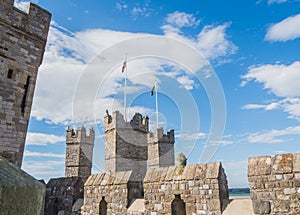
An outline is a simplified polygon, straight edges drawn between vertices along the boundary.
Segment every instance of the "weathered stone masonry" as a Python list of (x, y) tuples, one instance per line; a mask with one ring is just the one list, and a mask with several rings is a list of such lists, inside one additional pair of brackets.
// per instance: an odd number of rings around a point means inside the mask
[(300, 152), (295, 154), (281, 154), (274, 157), (269, 156), (253, 157), (249, 158), (248, 163), (248, 178), (253, 206), (254, 214), (270, 214), (277, 215), (281, 214), (288, 215), (296, 215), (300, 214)]
[(150, 168), (147, 172), (144, 182), (145, 198), (145, 215), (174, 214), (174, 210), (176, 210), (173, 203), (181, 200), (186, 207), (179, 207), (181, 214), (193, 215), (194, 214), (203, 214), (220, 215), (229, 202), (229, 200), (226, 176), (220, 162), (215, 163), (201, 164), (195, 164), (189, 165), (184, 168), (178, 167)]
[(27, 129), (29, 120), (32, 102), (38, 69), (41, 64), (45, 47), (51, 18), (51, 14), (47, 11), (34, 4), (30, 3), (26, 14), (13, 6), (15, 0), (1, 0), (0, 9), (0, 154), (16, 165), (21, 166)]

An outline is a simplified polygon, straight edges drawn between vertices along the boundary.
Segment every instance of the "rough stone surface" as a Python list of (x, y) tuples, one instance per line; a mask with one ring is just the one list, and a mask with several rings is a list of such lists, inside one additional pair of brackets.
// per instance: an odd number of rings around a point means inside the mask
[(142, 117), (142, 115), (138, 113), (135, 114), (130, 122), (125, 122), (123, 115), (117, 111), (111, 116), (107, 113), (104, 119), (104, 126), (106, 138), (105, 151), (105, 170), (113, 172), (132, 171), (132, 180), (140, 181), (141, 182), (144, 177), (146, 173), (148, 156), (147, 155), (147, 135), (149, 127), (148, 122), (148, 117)]
[(148, 140), (148, 167), (164, 167), (173, 166), (175, 165), (174, 152), (174, 144), (175, 140), (174, 135), (174, 130), (170, 130), (167, 134), (164, 134), (163, 128), (158, 128), (153, 134), (152, 132), (148, 133), (147, 142)]
[(89, 130), (88, 135), (86, 132), (86, 128), (83, 126), (79, 128), (78, 127), (75, 134), (74, 129), (70, 128), (67, 129), (66, 142), (66, 150), (65, 173), (65, 177), (81, 177), (84, 181), (91, 175), (92, 163), (93, 151), (95, 136), (95, 132), (93, 128)]
[(44, 215), (44, 201), (45, 197), (46, 189), (45, 185), (40, 182), (29, 175), (16, 166), (8, 162), (7, 160), (0, 156), (0, 215), (7, 215), (11, 214), (18, 215), (30, 215), (34, 214), (39, 215)]
[(253, 210), (255, 214), (269, 214), (271, 211), (271, 206), (269, 201), (253, 200), (255, 201), (252, 201)]
[[(213, 214), (217, 215), (222, 213), (226, 207), (229, 201), (228, 196), (228, 190), (226, 176), (220, 162), (215, 163), (187, 165), (182, 172), (177, 170), (179, 167), (152, 168), (148, 169), (144, 182), (145, 214), (171, 214), (172, 212), (171, 202), (174, 201), (175, 197), (180, 198), (185, 204), (186, 210), (186, 214), (190, 215), (195, 214)], [(204, 177), (198, 177), (200, 172), (202, 172), (205, 171), (205, 175), (209, 175), (210, 178)]]
[(64, 215), (78, 214), (80, 213), (80, 209), (79, 211), (73, 211), (73, 207), (77, 200), (82, 199), (83, 199), (83, 192), (84, 184), (83, 180), (79, 177), (70, 177), (66, 178), (62, 177), (63, 178), (58, 178), (50, 179), (46, 187), (47, 187), (45, 207), (45, 215), (51, 215), (56, 214), (60, 211), (64, 211)]
[(51, 14), (38, 6), (34, 4), (30, 3), (27, 13), (21, 11), (13, 6), (14, 0), (1, 0), (0, 9), (0, 36), (1, 40), (0, 49), (0, 154), (8, 160), (21, 168), (25, 141), (32, 103), (38, 69), (42, 61), (48, 33), (51, 18)]
[(108, 175), (110, 174), (103, 174), (91, 175), (86, 182), (84, 186), (84, 204), (82, 208), (82, 215), (89, 215), (100, 214), (101, 208), (101, 203), (102, 199), (107, 205), (107, 214), (127, 214), (127, 209), (129, 205), (128, 197), (131, 187), (130, 183), (130, 179), (132, 172), (130, 171), (125, 171), (123, 172), (118, 172), (114, 174)]
[(274, 157), (266, 156), (249, 158), (248, 165), (248, 179), (250, 187), (251, 198), (253, 202), (253, 209), (256, 214), (275, 214), (273, 215), (282, 214), (288, 215), (295, 214), (300, 214), (300, 181), (299, 168), (300, 164), (299, 153), (297, 154), (281, 154)]

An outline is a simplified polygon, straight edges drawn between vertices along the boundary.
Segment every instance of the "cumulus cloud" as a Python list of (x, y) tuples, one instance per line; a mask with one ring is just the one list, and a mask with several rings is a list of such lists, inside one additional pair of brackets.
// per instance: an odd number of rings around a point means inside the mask
[(230, 25), (229, 23), (225, 23), (225, 24), (217, 26), (211, 26), (213, 25), (205, 26), (202, 30), (198, 35), (197, 42), (198, 49), (199, 48), (206, 58), (215, 58), (220, 56), (224, 56), (233, 54), (237, 51), (237, 47), (231, 42), (227, 39), (226, 30)]
[(300, 126), (295, 126), (297, 127), (290, 127), (280, 130), (273, 129), (273, 130), (261, 132), (256, 133), (248, 135), (247, 140), (250, 143), (267, 143), (272, 144), (285, 142), (287, 140), (282, 137), (293, 135), (295, 135), (299, 136), (300, 134)]
[(289, 40), (293, 40), (300, 37), (300, 14), (296, 14), (298, 15), (291, 16), (285, 19), (280, 22), (273, 25), (269, 28), (265, 37), (265, 40), (270, 41), (275, 41), (284, 42)]
[[(96, 111), (101, 123), (104, 116), (98, 113), (103, 113), (113, 105), (115, 109), (123, 110), (122, 97), (123, 77), (120, 71), (121, 63), (125, 56), (120, 57), (120, 51), (113, 53), (108, 53), (120, 63), (112, 68), (107, 77), (99, 73), (99, 65), (104, 68), (110, 63), (96, 57), (99, 53), (108, 48), (113, 46), (117, 47), (119, 42), (139, 37), (149, 35), (144, 33), (137, 33), (123, 32), (104, 29), (88, 29), (73, 33), (64, 28), (53, 21), (50, 28), (46, 50), (44, 56), (44, 60), (39, 70), (32, 110), (32, 116), (39, 120), (45, 120), (48, 122), (56, 124), (72, 124), (74, 109), (73, 103), (74, 99), (74, 94), (78, 88), (78, 80), (82, 79), (83, 75), (88, 73), (96, 77), (91, 79), (93, 82), (89, 82), (81, 92), (86, 94), (86, 99), (79, 102), (81, 107), (76, 116), (79, 123), (94, 120), (94, 113), (88, 115), (86, 112), (88, 104), (97, 107)], [(145, 57), (128, 62), (128, 93), (133, 94), (137, 92), (147, 91), (153, 84), (159, 75), (163, 75), (181, 80), (181, 84), (188, 89), (192, 89), (193, 85), (193, 81), (182, 77), (186, 77), (186, 71), (178, 69), (179, 65), (162, 59)], [(227, 24), (222, 27), (211, 27), (200, 35), (201, 41), (197, 41), (178, 34), (175, 38), (196, 48), (200, 51), (206, 52), (209, 56), (214, 57), (223, 56), (232, 52), (234, 45), (227, 40), (225, 30), (229, 25)], [(101, 92), (92, 101), (88, 100), (89, 88), (97, 83)], [(208, 39), (204, 40), (206, 32), (213, 37), (212, 41), (209, 46), (201, 43), (206, 43)], [(130, 107), (129, 112), (138, 109), (145, 113), (150, 110), (144, 107)], [(131, 45), (127, 50), (133, 50), (138, 48)], [(168, 71), (167, 73), (164, 65), (168, 65)], [(193, 64), (193, 59), (191, 59), (191, 65)], [(168, 37), (167, 34), (162, 37)], [(153, 45), (148, 44), (150, 48)]]
[(197, 27), (201, 21), (196, 19), (193, 14), (189, 14), (182, 12), (176, 11), (176, 12), (168, 14), (165, 20), (167, 24), (169, 24), (175, 27), (181, 28), (184, 27)]
[(300, 62), (296, 61), (290, 65), (278, 64), (272, 65), (270, 64), (250, 67), (246, 75), (242, 76), (242, 79), (248, 82), (252, 80), (256, 82), (264, 84), (264, 88), (269, 90), (277, 96), (282, 97), (293, 97), (300, 96), (300, 86), (298, 81), (300, 78)]
[(297, 61), (289, 65), (279, 64), (270, 65), (270, 64), (257, 66), (253, 66), (248, 69), (248, 73), (242, 77), (243, 81), (245, 84), (250, 81), (254, 81), (263, 84), (263, 88), (268, 90), (275, 95), (282, 98), (267, 104), (247, 104), (242, 107), (242, 109), (262, 109), (267, 111), (274, 110), (281, 110), (289, 114), (289, 118), (300, 120), (300, 86), (298, 82), (300, 75), (300, 62)]
[(38, 133), (28, 132), (26, 138), (26, 145), (41, 145), (45, 146), (50, 143), (50, 144), (54, 144), (65, 141), (65, 137), (63, 136), (59, 136), (51, 134)]
[(204, 26), (200, 32), (193, 38), (188, 38), (184, 36), (181, 27), (194, 27), (199, 25), (200, 21), (190, 14), (175, 12), (176, 14), (172, 14), (167, 16), (167, 20), (166, 24), (161, 27), (165, 35), (178, 39), (185, 42), (193, 47), (197, 48), (206, 58), (211, 59), (216, 59), (216, 58), (230, 55), (236, 53), (238, 47), (228, 40), (228, 36), (225, 31), (230, 27), (230, 23), (226, 23), (219, 25), (208, 25)]
[(192, 90), (193, 89), (195, 84), (193, 79), (191, 79), (187, 76), (181, 76), (177, 78), (178, 82), (182, 85), (181, 86), (188, 90)]

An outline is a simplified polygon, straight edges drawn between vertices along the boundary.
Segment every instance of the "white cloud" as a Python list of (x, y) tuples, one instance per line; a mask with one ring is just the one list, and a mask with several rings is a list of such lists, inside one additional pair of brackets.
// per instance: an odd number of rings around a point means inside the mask
[[(89, 29), (73, 33), (60, 26), (53, 21), (50, 28), (46, 50), (44, 56), (44, 60), (39, 70), (32, 110), (32, 116), (39, 120), (43, 119), (50, 123), (61, 124), (71, 124), (75, 122), (70, 120), (76, 118), (78, 122), (90, 122), (94, 120), (95, 113), (86, 113), (87, 108), (92, 105), (96, 110), (101, 123), (106, 109), (110, 109), (113, 105), (114, 110), (123, 110), (123, 97), (121, 98), (123, 82), (123, 77), (120, 73), (121, 65), (116, 65), (109, 73), (109, 77), (102, 77), (99, 73), (99, 64), (94, 62), (100, 61), (103, 68), (109, 64), (101, 59), (94, 58), (101, 52), (112, 46), (116, 47), (120, 42), (149, 34), (139, 33), (122, 32), (103, 29)], [(172, 78), (179, 78), (181, 84), (189, 89), (193, 87), (192, 79), (183, 78), (187, 74), (185, 70), (179, 69), (179, 65), (162, 59), (145, 57), (133, 60), (128, 63), (128, 93), (132, 94), (146, 90), (152, 86), (155, 79), (162, 75)], [(225, 30), (229, 25), (227, 24), (222, 27), (211, 28), (212, 32), (206, 30), (206, 32), (213, 36), (214, 32), (221, 35), (213, 37), (214, 42), (209, 46), (201, 45), (202, 41), (198, 41), (176, 34), (175, 38), (203, 52), (207, 53), (212, 58), (225, 55), (232, 52), (233, 44), (226, 40)], [(78, 88), (78, 81), (87, 73), (95, 76), (95, 83), (89, 83), (85, 86), (86, 100), (79, 102), (81, 106), (77, 113), (83, 113), (73, 116), (74, 110), (74, 94)], [(89, 90), (88, 86), (95, 84), (101, 91), (93, 101), (88, 100)], [(117, 53), (109, 53), (118, 61), (122, 62), (123, 58), (119, 60), (120, 54), (119, 49)], [(143, 107), (130, 107), (133, 108), (138, 108), (142, 111), (152, 111)], [(133, 50), (139, 48), (131, 46), (127, 50)], [(217, 51), (223, 42), (222, 51)], [(168, 73), (164, 65), (168, 65)], [(205, 37), (203, 32), (201, 38)], [(191, 66), (193, 63), (193, 59), (191, 59)], [(153, 46), (149, 43), (149, 47)]]
[(65, 137), (63, 136), (58, 136), (51, 134), (38, 133), (28, 132), (26, 138), (26, 145), (41, 145), (46, 146), (48, 143), (52, 144), (56, 144), (56, 143), (65, 141)]
[(281, 143), (286, 141), (283, 137), (291, 135), (300, 135), (300, 126), (295, 126), (297, 127), (289, 127), (281, 130), (277, 130), (273, 129), (274, 130), (268, 131), (260, 132), (248, 135), (247, 140), (250, 143), (268, 143), (272, 144), (277, 143)]
[(193, 140), (202, 139), (206, 137), (206, 134), (202, 132), (198, 132), (200, 133), (188, 134), (178, 134), (174, 136), (177, 138), (179, 138), (185, 140)]
[(194, 16), (193, 14), (189, 14), (182, 12), (176, 11), (176, 12), (168, 14), (165, 20), (167, 24), (168, 24), (175, 27), (179, 28), (186, 27), (196, 27), (200, 24), (200, 20), (197, 20)]
[(191, 90), (193, 89), (195, 84), (193, 79), (191, 79), (187, 76), (181, 76), (177, 78), (178, 81), (181, 85), (183, 87), (187, 90)]
[(268, 0), (268, 4), (278, 3), (279, 4), (287, 2), (289, 0)]
[(208, 58), (212, 58), (234, 54), (237, 50), (237, 47), (231, 42), (227, 39), (227, 36), (225, 32), (226, 30), (230, 25), (229, 23), (225, 23), (225, 24), (217, 26), (205, 26), (202, 31), (198, 34), (197, 43), (198, 47), (204, 55), (204, 56)]
[(24, 156), (29, 157), (46, 157), (61, 158), (65, 158), (65, 154), (62, 154), (48, 153), (34, 152), (26, 150), (25, 149)]
[(296, 14), (298, 15), (291, 16), (285, 19), (280, 22), (273, 25), (269, 28), (265, 37), (266, 40), (271, 41), (279, 41), (284, 42), (289, 40), (293, 40), (300, 37), (300, 14)]
[(250, 67), (247, 74), (241, 78), (248, 82), (252, 80), (264, 84), (264, 88), (269, 90), (277, 96), (282, 97), (293, 97), (300, 96), (300, 87), (299, 83), (300, 75), (300, 62), (296, 61), (290, 65), (278, 64), (272, 65), (270, 64), (258, 66), (254, 66)]
[(295, 119), (299, 121), (300, 121), (300, 98), (286, 98), (276, 102), (272, 102), (269, 104), (248, 104), (243, 106), (242, 109), (262, 109), (267, 111), (274, 110), (281, 110), (289, 114), (289, 118)]
[(65, 162), (63, 160), (59, 161), (54, 161), (50, 160), (46, 161), (37, 160), (39, 161), (31, 160), (24, 160), (24, 161), (22, 165), (22, 169), (29, 173), (31, 175), (37, 178), (38, 179), (43, 179), (47, 182), (50, 178), (61, 177), (65, 176), (64, 175)]
[(263, 109), (267, 111), (270, 110), (281, 110), (289, 114), (289, 118), (292, 118), (300, 121), (300, 86), (298, 82), (300, 78), (300, 62), (296, 61), (290, 65), (278, 64), (271, 65), (271, 64), (250, 67), (247, 74), (242, 77), (244, 83), (243, 87), (248, 82), (254, 80), (255, 82), (262, 83), (264, 88), (269, 90), (270, 92), (279, 97), (284, 98), (277, 101), (274, 101), (268, 104), (248, 104), (243, 106), (242, 109)]

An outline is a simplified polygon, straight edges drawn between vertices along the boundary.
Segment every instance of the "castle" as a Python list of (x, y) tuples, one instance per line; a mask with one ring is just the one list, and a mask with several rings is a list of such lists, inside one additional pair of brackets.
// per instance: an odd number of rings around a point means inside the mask
[[(87, 131), (84, 126), (77, 129), (68, 128), (66, 136), (66, 148), (65, 177), (51, 179), (46, 186), (20, 169), (22, 162), (25, 141), (38, 69), (42, 61), (44, 51), (51, 18), (51, 14), (47, 11), (34, 4), (30, 4), (26, 13), (19, 10), (13, 6), (14, 0), (2, 0), (0, 6), (0, 36), (1, 40), (0, 49), (0, 179), (0, 214), (46, 214), (87, 215), (106, 214), (157, 215), (161, 214), (184, 215), (217, 215), (225, 213), (229, 202), (227, 181), (225, 172), (220, 162), (186, 165), (186, 158), (181, 153), (176, 167), (174, 157), (174, 131), (170, 130), (165, 134), (161, 127), (152, 132), (149, 131), (149, 119), (136, 112), (130, 122), (125, 121), (123, 115), (117, 111), (111, 115), (107, 112), (104, 118), (104, 128), (106, 137), (105, 154), (105, 173), (91, 175), (95, 132), (92, 128)], [(250, 157), (248, 161), (248, 176), (253, 210), (253, 214), (282, 214), (293, 215), (300, 214), (300, 153), (271, 156)], [(242, 208), (238, 208), (235, 212), (243, 213)]]
[(107, 112), (104, 118), (104, 126), (106, 138), (105, 153), (105, 173), (101, 174), (91, 175), (84, 184), (84, 204), (80, 212), (85, 215), (92, 214), (176, 214), (221, 214), (229, 202), (227, 181), (225, 173), (220, 162), (205, 164), (196, 164), (185, 166), (186, 159), (176, 167), (174, 156), (174, 130), (171, 130), (164, 135), (163, 128), (159, 128), (154, 132), (149, 132), (149, 120), (147, 116), (144, 117), (137, 112), (129, 122), (125, 121), (123, 116), (120, 112), (115, 111), (112, 116)]
[(51, 14), (47, 11), (34, 4), (29, 4), (27, 14), (14, 7), (14, 0), (2, 0), (0, 6), (0, 36), (1, 40), (0, 49), (0, 155), (16, 165), (21, 167), (25, 142), (35, 86), (38, 69), (42, 62), (45, 47), (51, 18)]

